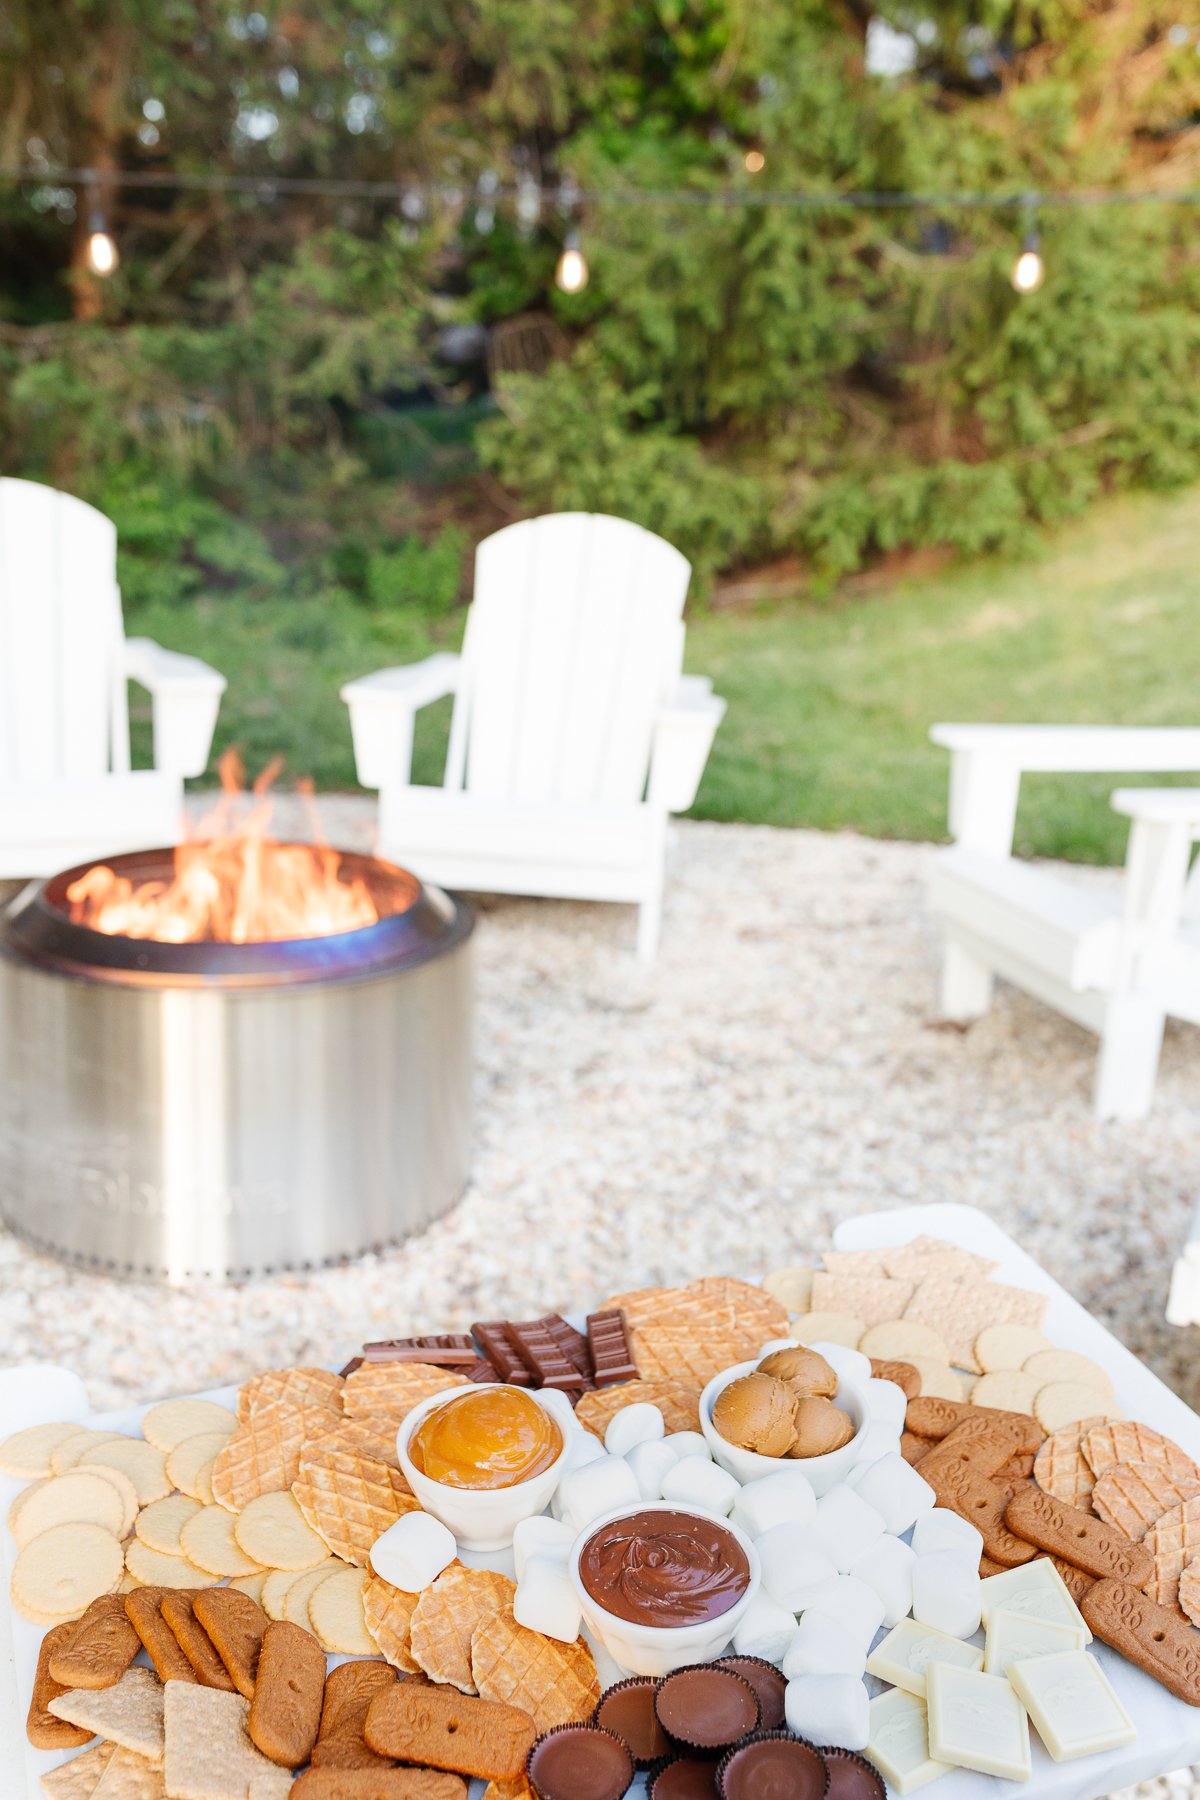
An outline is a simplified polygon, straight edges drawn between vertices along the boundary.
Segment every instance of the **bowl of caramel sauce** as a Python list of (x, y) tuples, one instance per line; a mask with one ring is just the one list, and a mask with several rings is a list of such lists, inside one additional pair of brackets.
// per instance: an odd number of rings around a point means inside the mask
[(516, 1524), (545, 1510), (557, 1485), (567, 1448), (565, 1427), (535, 1391), (502, 1384), (471, 1384), (433, 1396), (414, 1409), (403, 1421), (397, 1433), (397, 1455), (402, 1470), (421, 1506), (449, 1527), (463, 1550), (494, 1550), (510, 1545)]

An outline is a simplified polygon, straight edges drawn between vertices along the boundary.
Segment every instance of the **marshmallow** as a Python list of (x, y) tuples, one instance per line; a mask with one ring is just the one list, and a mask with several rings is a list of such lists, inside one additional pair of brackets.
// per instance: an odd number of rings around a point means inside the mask
[(762, 1585), (773, 1600), (795, 1613), (809, 1605), (818, 1588), (836, 1577), (836, 1566), (811, 1540), (808, 1526), (785, 1523), (771, 1528), (760, 1536), (756, 1543), (762, 1571)]
[(868, 1417), (893, 1425), (898, 1432), (904, 1429), (908, 1401), (903, 1389), (896, 1383), (871, 1377), (865, 1384), (864, 1393)]
[(883, 1620), (883, 1602), (873, 1587), (855, 1576), (837, 1575), (816, 1586), (807, 1605), (823, 1615), (835, 1618), (845, 1630), (854, 1632), (860, 1639), (865, 1651), (869, 1648)]
[(628, 1463), (621, 1458), (602, 1454), (600, 1458), (570, 1472), (560, 1483), (559, 1491), (564, 1518), (578, 1533), (602, 1514), (641, 1504), (641, 1495), (637, 1481)]
[(402, 1516), (375, 1541), (370, 1552), (371, 1564), (376, 1574), (396, 1587), (410, 1593), (419, 1592), (432, 1583), (457, 1556), (456, 1540), (448, 1528), (429, 1513), (414, 1510)]
[(983, 1538), (978, 1529), (949, 1509), (937, 1507), (920, 1515), (916, 1522), (911, 1541), (913, 1550), (920, 1556), (936, 1552), (956, 1550), (977, 1561), (983, 1552)]
[(513, 1548), (516, 1579), (520, 1583), (526, 1562), (533, 1556), (546, 1557), (560, 1561), (565, 1566), (576, 1534), (569, 1525), (541, 1515), (519, 1521), (514, 1531)]
[(866, 1651), (859, 1634), (849, 1630), (837, 1619), (816, 1609), (811, 1609), (804, 1614), (785, 1653), (781, 1671), (790, 1680), (801, 1676), (822, 1674), (854, 1676), (861, 1679), (865, 1671)]
[(849, 1674), (808, 1674), (789, 1681), (785, 1694), (785, 1713), (787, 1726), (794, 1734), (812, 1742), (857, 1751), (867, 1747), (870, 1727), (868, 1694), (863, 1681)]
[(979, 1629), (981, 1617), (981, 1583), (976, 1560), (960, 1551), (950, 1550), (918, 1555), (912, 1570), (913, 1596), (913, 1616), (918, 1622), (957, 1638), (968, 1638)]
[(885, 1528), (883, 1516), (845, 1483), (834, 1485), (819, 1501), (809, 1529), (814, 1540), (833, 1562), (840, 1573), (848, 1573), (853, 1563), (883, 1535)]
[(662, 1412), (656, 1405), (645, 1403), (626, 1405), (613, 1415), (605, 1434), (605, 1448), (610, 1454), (624, 1456), (637, 1445), (645, 1442), (665, 1439), (665, 1425)]
[(627, 1454), (626, 1459), (637, 1480), (643, 1499), (652, 1501), (662, 1498), (662, 1482), (667, 1472), (676, 1466), (677, 1458), (669, 1443), (662, 1440), (647, 1440), (635, 1445)]
[(868, 1419), (857, 1440), (855, 1469), (847, 1478), (847, 1484), (857, 1488), (862, 1471), (885, 1456), (898, 1452), (900, 1437), (898, 1429), (888, 1421), (876, 1418)]
[(854, 1487), (860, 1498), (879, 1512), (889, 1533), (898, 1535), (909, 1529), (922, 1514), (932, 1510), (936, 1500), (934, 1490), (898, 1452), (883, 1457), (868, 1468)]
[(563, 1563), (551, 1556), (531, 1555), (527, 1559), (513, 1599), (513, 1613), (518, 1624), (564, 1643), (572, 1643), (579, 1637), (581, 1626), (581, 1608)]
[(712, 1461), (712, 1454), (707, 1441), (700, 1431), (685, 1431), (669, 1434), (664, 1441), (671, 1446), (678, 1461), (691, 1456), (700, 1456)]
[(569, 1435), (566, 1442), (566, 1455), (561, 1466), (559, 1483), (551, 1502), (551, 1510), (555, 1518), (563, 1518), (562, 1485), (568, 1475), (604, 1457), (606, 1453), (602, 1444), (590, 1431), (580, 1430)]
[(731, 1517), (753, 1540), (777, 1524), (805, 1524), (812, 1518), (816, 1509), (816, 1499), (809, 1481), (799, 1468), (784, 1468), (779, 1471), (757, 1479), (743, 1486), (734, 1503)]
[(898, 1537), (886, 1535), (853, 1564), (852, 1578), (863, 1581), (875, 1591), (883, 1606), (883, 1625), (889, 1628), (908, 1616), (912, 1606), (912, 1572), (916, 1558), (909, 1546)]
[(689, 1455), (668, 1470), (663, 1477), (661, 1491), (663, 1500), (692, 1505), (721, 1517), (728, 1514), (739, 1492), (739, 1484), (734, 1476), (713, 1462)]
[(559, 1389), (542, 1388), (538, 1392), (537, 1399), (544, 1409), (550, 1412), (563, 1430), (565, 1437), (569, 1434), (585, 1430), (576, 1417), (574, 1408), (567, 1394)]
[(839, 1378), (845, 1377), (861, 1386), (872, 1379), (871, 1359), (860, 1351), (838, 1344), (819, 1342), (808, 1346), (819, 1353), (829, 1363)]
[(767, 1661), (778, 1664), (784, 1655), (797, 1629), (795, 1613), (771, 1598), (764, 1590), (760, 1589), (738, 1623), (733, 1640), (733, 1648), (738, 1655), (760, 1657)]

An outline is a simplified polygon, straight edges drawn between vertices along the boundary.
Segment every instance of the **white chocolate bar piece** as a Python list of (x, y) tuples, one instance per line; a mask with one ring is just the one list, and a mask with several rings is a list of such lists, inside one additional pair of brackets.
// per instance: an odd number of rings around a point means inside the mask
[(1013, 1662), (1051, 1655), (1058, 1652), (1084, 1648), (1085, 1639), (1082, 1632), (1069, 1625), (1007, 1611), (1000, 1608), (992, 1610), (988, 1620), (983, 1668), (986, 1673), (1004, 1676)]
[(870, 1701), (870, 1734), (865, 1755), (879, 1769), (892, 1793), (905, 1796), (950, 1771), (949, 1766), (932, 1759), (928, 1747), (927, 1711), (924, 1701), (896, 1687)]
[(981, 1584), (981, 1605), (983, 1624), (987, 1625), (992, 1611), (997, 1609), (1071, 1626), (1083, 1634), (1080, 1641), (1084, 1644), (1091, 1642), (1091, 1634), (1068, 1589), (1049, 1558), (1039, 1558), (1026, 1564), (987, 1578)]
[(1077, 1649), (1039, 1657), (1012, 1665), (1009, 1676), (1012, 1687), (1027, 1709), (1050, 1756), (1057, 1762), (1099, 1753), (1132, 1742), (1138, 1734), (1099, 1663), (1083, 1649)]
[(978, 1670), (984, 1662), (984, 1653), (978, 1646), (919, 1623), (910, 1618), (899, 1622), (876, 1647), (866, 1664), (867, 1672), (921, 1699), (925, 1699), (927, 1667), (932, 1661), (945, 1661), (970, 1670)]
[(945, 1663), (932, 1663), (927, 1674), (928, 1729), (930, 1754), (939, 1761), (1016, 1781), (1028, 1780), (1032, 1773), (1027, 1715), (1024, 1707), (1007, 1678), (959, 1669)]

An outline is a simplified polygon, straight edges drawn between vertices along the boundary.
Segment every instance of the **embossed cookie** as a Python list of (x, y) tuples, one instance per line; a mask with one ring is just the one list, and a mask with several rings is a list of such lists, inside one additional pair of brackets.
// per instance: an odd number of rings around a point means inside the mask
[(26, 1725), (28, 1741), (35, 1747), (46, 1751), (78, 1747), (89, 1742), (93, 1734), (85, 1729), (62, 1720), (48, 1711), (49, 1702), (69, 1691), (69, 1687), (56, 1681), (51, 1674), (50, 1664), (55, 1655), (67, 1646), (78, 1628), (74, 1622), (54, 1626), (42, 1639)]
[[(300, 1776), (291, 1790), (289, 1800), (467, 1800), (467, 1782), (459, 1775), (428, 1769), (386, 1767), (376, 1771), (352, 1770), (314, 1767)], [(515, 1786), (510, 1791), (514, 1800), (521, 1800)], [(532, 1799), (532, 1789), (523, 1790)], [(258, 1800), (252, 1793), (249, 1800)]]
[(1111, 1577), (1142, 1587), (1154, 1574), (1154, 1560), (1149, 1550), (1112, 1529), (1095, 1515), (1082, 1513), (1032, 1486), (1014, 1496), (1006, 1510), (1006, 1522), (1016, 1534), (1054, 1556), (1058, 1556), (1098, 1578)]
[(52, 1676), (64, 1689), (77, 1688), (101, 1689), (115, 1685), (143, 1646), (126, 1613), (123, 1595), (101, 1596), (91, 1604), (65, 1644), (52, 1654), (50, 1669)]
[(405, 1679), (376, 1697), (371, 1703), (364, 1728), (367, 1744), (378, 1753), (405, 1761), (490, 1780), (515, 1780), (521, 1774), (537, 1733), (530, 1715), (506, 1705), (469, 1696), (444, 1687), (420, 1685)]
[(266, 1757), (289, 1770), (307, 1762), (317, 1738), (322, 1714), (326, 1673), (325, 1652), (312, 1634), (286, 1621), (270, 1621), (264, 1634), (247, 1726), (252, 1742)]
[(1151, 1601), (1132, 1582), (1110, 1578), (1098, 1579), (1080, 1603), (1082, 1615), (1094, 1635), (1151, 1675), (1179, 1699), (1192, 1706), (1200, 1706), (1200, 1642), (1194, 1629), (1176, 1612)]
[(146, 1586), (124, 1596), (126, 1614), (146, 1650), (161, 1681), (179, 1680), (189, 1683), (197, 1682), (196, 1674), (161, 1612), (161, 1600), (169, 1590), (156, 1586)]
[(201, 1685), (233, 1692), (234, 1684), (212, 1642), (194, 1612), (195, 1592), (187, 1590), (166, 1592), (161, 1599), (162, 1617), (174, 1634)]
[(372, 1701), (396, 1682), (397, 1674), (388, 1664), (372, 1660), (346, 1662), (335, 1668), (327, 1677), (318, 1738), (311, 1755), (312, 1767), (345, 1770), (377, 1770), (389, 1767), (391, 1759), (382, 1757), (367, 1745), (363, 1732), (366, 1716)]
[(247, 1699), (253, 1699), (257, 1666), (268, 1619), (262, 1608), (254, 1599), (232, 1587), (208, 1589), (196, 1594), (194, 1604), (195, 1616), (207, 1634), (223, 1663), (236, 1689)]

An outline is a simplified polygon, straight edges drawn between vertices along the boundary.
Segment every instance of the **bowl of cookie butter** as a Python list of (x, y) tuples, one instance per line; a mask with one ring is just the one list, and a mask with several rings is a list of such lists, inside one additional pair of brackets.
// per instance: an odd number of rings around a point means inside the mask
[(403, 1472), (421, 1506), (451, 1529), (461, 1549), (485, 1551), (508, 1547), (518, 1523), (545, 1510), (557, 1486), (567, 1452), (567, 1432), (542, 1392), (503, 1384), (470, 1384), (435, 1395), (419, 1405), (402, 1421), (397, 1434), (397, 1456)]
[(699, 1400), (700, 1426), (715, 1461), (744, 1484), (790, 1466), (803, 1472), (819, 1497), (845, 1478), (854, 1465), (867, 1419), (866, 1397), (852, 1380), (839, 1374), (815, 1349), (791, 1344), (718, 1373), (706, 1386)]
[(759, 1588), (762, 1571), (752, 1540), (731, 1521), (664, 1501), (622, 1508), (587, 1524), (572, 1546), (567, 1569), (587, 1625), (617, 1663), (630, 1674), (660, 1677), (685, 1666), (715, 1658), (727, 1647)]

